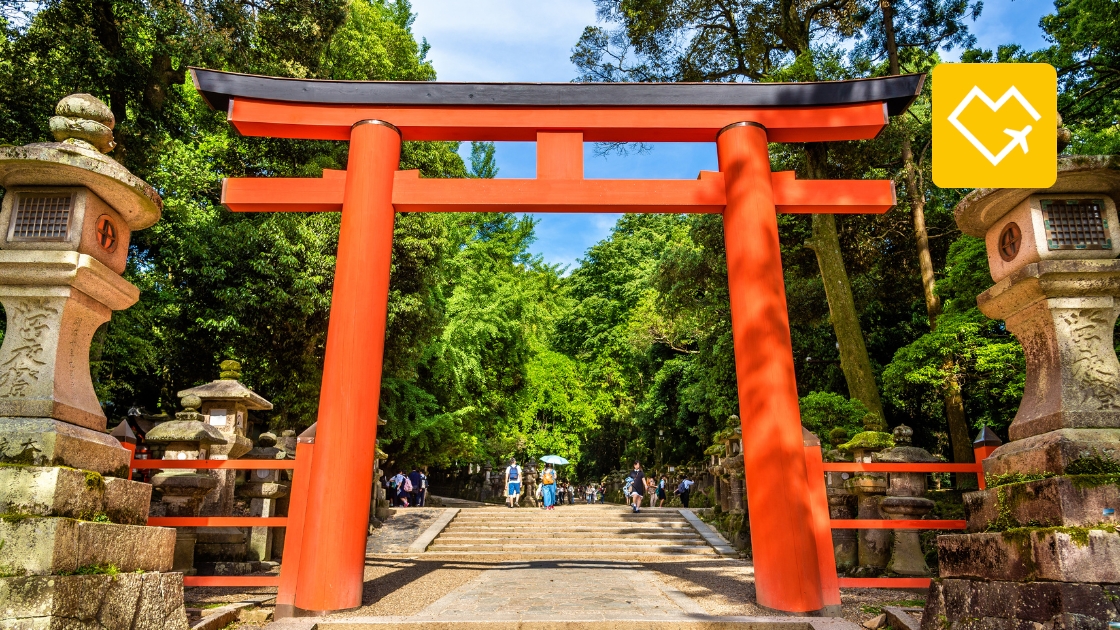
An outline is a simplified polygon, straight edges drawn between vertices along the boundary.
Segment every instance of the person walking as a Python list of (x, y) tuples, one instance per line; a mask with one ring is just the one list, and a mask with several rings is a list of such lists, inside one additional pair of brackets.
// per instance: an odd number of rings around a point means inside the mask
[(410, 504), (409, 500), (412, 489), (411, 482), (409, 478), (402, 469), (395, 478), (398, 479), (397, 492), (397, 496), (398, 506), (407, 508)]
[(679, 495), (681, 499), (682, 507), (689, 508), (689, 501), (690, 493), (693, 483), (686, 474), (682, 479), (675, 493)]
[(507, 503), (507, 507), (514, 508), (519, 502), (521, 492), (522, 472), (521, 467), (517, 465), (516, 459), (511, 457), (508, 465), (505, 471), (505, 483)]
[(664, 507), (664, 503), (666, 499), (667, 479), (663, 474), (658, 482), (656, 493), (658, 503), (657, 507)]
[(410, 504), (416, 507), (423, 507), (423, 502), (422, 475), (415, 466), (408, 475), (411, 487), (410, 496)]
[(402, 487), (405, 478), (402, 471), (398, 471), (398, 473), (389, 479), (389, 493), (391, 504), (395, 507), (401, 507), (401, 501)]
[(631, 503), (632, 511), (636, 513), (640, 512), (641, 502), (645, 493), (646, 486), (644, 473), (641, 468), (640, 462), (635, 461), (630, 476), (631, 481), (629, 498)]
[(546, 463), (541, 475), (541, 488), (543, 505), (545, 509), (550, 510), (554, 509), (557, 494), (556, 473), (551, 463)]

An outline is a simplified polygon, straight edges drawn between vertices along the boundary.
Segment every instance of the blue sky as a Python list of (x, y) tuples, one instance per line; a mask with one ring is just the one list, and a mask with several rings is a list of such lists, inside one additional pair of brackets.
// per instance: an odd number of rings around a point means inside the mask
[[(411, 0), (417, 16), (413, 32), (427, 39), (439, 81), (515, 81), (568, 82), (576, 76), (576, 69), (569, 60), (571, 50), (585, 26), (596, 24), (593, 0)], [(649, 154), (603, 157), (594, 155), (591, 144), (585, 148), (585, 175), (589, 178), (695, 178), (700, 170), (716, 170), (714, 144), (655, 144)], [(1045, 46), (1038, 20), (1053, 9), (1053, 0), (986, 0), (982, 16), (970, 26), (982, 48), (992, 48), (1005, 43), (1017, 43), (1030, 51)], [(535, 248), (548, 262), (574, 266), (587, 248), (608, 235), (617, 215), (571, 214), (540, 215)], [(500, 177), (535, 177), (534, 143), (498, 143), (496, 154)]]

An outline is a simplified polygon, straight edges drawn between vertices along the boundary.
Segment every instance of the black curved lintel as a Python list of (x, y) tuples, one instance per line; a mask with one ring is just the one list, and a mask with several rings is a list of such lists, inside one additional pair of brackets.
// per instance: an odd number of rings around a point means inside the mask
[(903, 114), (919, 93), (925, 78), (923, 73), (867, 79), (808, 83), (485, 83), (342, 81), (270, 77), (190, 68), (194, 85), (212, 108), (227, 111), (230, 98), (237, 97), (314, 104), (386, 105), (397, 106), (481, 106), (616, 107), (800, 107), (885, 102), (889, 115)]

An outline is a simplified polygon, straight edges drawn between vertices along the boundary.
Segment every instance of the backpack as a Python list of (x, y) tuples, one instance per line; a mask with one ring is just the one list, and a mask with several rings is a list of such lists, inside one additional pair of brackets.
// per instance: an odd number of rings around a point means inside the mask
[(542, 474), (542, 483), (546, 485), (555, 483), (555, 475), (554, 471), (550, 469), (545, 469)]
[(519, 479), (519, 468), (512, 465), (508, 467), (509, 481), (512, 482), (517, 482)]
[(409, 492), (413, 491), (413, 488), (410, 479), (406, 476), (403, 481), (403, 489), (405, 492)]

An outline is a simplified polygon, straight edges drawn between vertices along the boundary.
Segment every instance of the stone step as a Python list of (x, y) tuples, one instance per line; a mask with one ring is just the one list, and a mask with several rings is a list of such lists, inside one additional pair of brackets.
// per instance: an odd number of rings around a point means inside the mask
[(53, 575), (71, 573), (83, 567), (111, 565), (122, 573), (138, 571), (168, 572), (172, 568), (176, 535), (175, 529), (167, 528), (92, 522), (56, 517), (24, 517), (0, 521), (0, 538), (4, 543), (0, 548), (0, 565), (7, 572), (29, 575)]
[[(793, 630), (860, 630), (860, 625), (837, 618), (781, 617), (731, 617), (690, 614), (686, 616), (662, 618), (643, 616), (639, 618), (611, 618), (601, 619), (569, 618), (562, 613), (550, 619), (481, 619), (473, 617), (457, 618), (440, 618), (435, 623), (431, 619), (398, 617), (350, 617), (343, 619), (321, 618), (315, 620), (317, 630), (429, 630), (436, 628), (443, 630)], [(295, 621), (286, 620), (269, 627), (296, 630), (310, 625), (299, 626)]]
[(667, 531), (672, 532), (691, 531), (691, 525), (685, 521), (674, 523), (622, 523), (610, 524), (588, 523), (561, 523), (549, 522), (501, 525), (472, 522), (461, 522), (456, 520), (450, 526), (467, 530), (492, 533), (497, 532), (524, 531), (533, 529), (548, 528), (558, 531), (579, 532), (648, 532)]
[(471, 515), (462, 517), (466, 520), (497, 522), (519, 522), (528, 520), (555, 521), (604, 522), (678, 522), (686, 519), (678, 515), (655, 515), (645, 516), (641, 513), (624, 515), (620, 514), (595, 514), (566, 516), (552, 514), (545, 512), (531, 512), (522, 514), (513, 514), (506, 516)]
[[(512, 544), (490, 543), (462, 544), (442, 544), (438, 539), (429, 548), (429, 552), (454, 552), (463, 553), (486, 552), (531, 553), (550, 554), (546, 544)], [(708, 545), (692, 546), (620, 544), (609, 546), (609, 552), (620, 554), (655, 554), (666, 555), (689, 554), (702, 554), (711, 555), (715, 553)], [(594, 557), (599, 558), (598, 552)], [(587, 555), (584, 551), (583, 558)], [(577, 553), (572, 555), (581, 555)]]
[(662, 530), (642, 531), (637, 532), (625, 530), (619, 531), (612, 531), (592, 530), (588, 531), (550, 530), (544, 532), (538, 529), (531, 530), (489, 531), (465, 530), (461, 528), (448, 527), (440, 534), (446, 536), (468, 537), (476, 539), (489, 538), (532, 538), (544, 535), (554, 538), (576, 539), (617, 538), (623, 539), (638, 538), (651, 538), (671, 540), (680, 540), (700, 538), (701, 536), (694, 532), (679, 530), (666, 531)]
[(504, 538), (497, 540), (490, 538), (474, 538), (455, 536), (440, 536), (434, 544), (445, 545), (482, 545), (494, 543), (499, 543), (504, 545), (577, 545), (584, 547), (624, 546), (641, 544), (663, 546), (674, 546), (678, 545), (687, 547), (706, 546), (708, 543), (698, 536), (688, 540), (664, 540), (650, 541), (646, 538), (570, 538), (559, 536), (550, 536), (531, 538)]
[(39, 516), (90, 519), (103, 515), (115, 524), (142, 525), (147, 522), (151, 492), (150, 484), (112, 477), (105, 477), (95, 472), (63, 467), (7, 466), (0, 467), (0, 514), (25, 514)]

